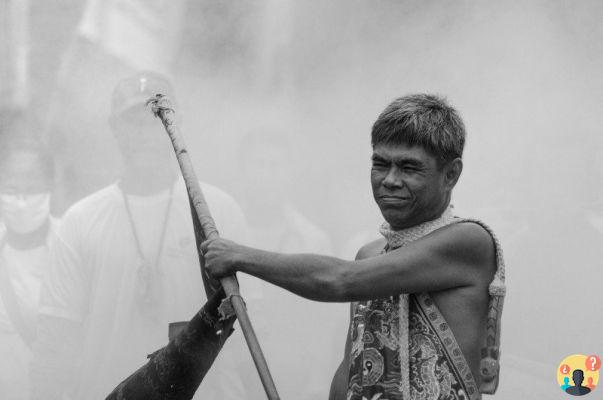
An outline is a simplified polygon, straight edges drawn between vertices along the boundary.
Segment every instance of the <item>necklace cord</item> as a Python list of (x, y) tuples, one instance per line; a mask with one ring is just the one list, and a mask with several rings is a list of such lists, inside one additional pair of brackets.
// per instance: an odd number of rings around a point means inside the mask
[[(165, 211), (160, 235), (158, 244), (157, 253), (154, 260), (154, 265), (157, 266), (163, 251), (168, 222), (168, 220), (172, 206), (174, 188), (173, 184), (170, 189), (168, 203)], [(146, 259), (142, 250), (142, 245), (137, 231), (136, 226), (131, 209), (129, 199), (128, 201), (127, 196), (122, 189), (121, 192), (124, 202), (126, 212), (135, 242), (138, 255), (142, 259), (143, 263)]]

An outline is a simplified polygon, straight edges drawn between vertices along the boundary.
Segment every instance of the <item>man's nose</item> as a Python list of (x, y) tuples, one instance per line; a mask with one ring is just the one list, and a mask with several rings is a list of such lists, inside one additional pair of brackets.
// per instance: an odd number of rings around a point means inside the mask
[(385, 187), (390, 188), (401, 188), (403, 185), (401, 174), (398, 168), (394, 166), (392, 166), (385, 177), (382, 183)]

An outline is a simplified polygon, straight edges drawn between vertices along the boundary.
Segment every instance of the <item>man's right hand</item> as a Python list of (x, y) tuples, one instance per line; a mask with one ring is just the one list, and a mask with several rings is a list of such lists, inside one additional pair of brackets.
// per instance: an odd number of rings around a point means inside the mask
[(245, 247), (226, 239), (218, 238), (205, 241), (201, 244), (201, 248), (205, 261), (205, 267), (209, 275), (216, 279), (220, 279), (226, 276), (233, 275), (237, 270), (237, 260), (242, 259), (238, 257), (244, 257)]

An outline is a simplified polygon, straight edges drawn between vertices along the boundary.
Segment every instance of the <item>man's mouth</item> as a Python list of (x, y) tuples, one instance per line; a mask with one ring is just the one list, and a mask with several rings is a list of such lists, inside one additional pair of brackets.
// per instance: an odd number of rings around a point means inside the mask
[(411, 199), (409, 197), (401, 196), (383, 195), (378, 198), (384, 203), (402, 203), (407, 202)]

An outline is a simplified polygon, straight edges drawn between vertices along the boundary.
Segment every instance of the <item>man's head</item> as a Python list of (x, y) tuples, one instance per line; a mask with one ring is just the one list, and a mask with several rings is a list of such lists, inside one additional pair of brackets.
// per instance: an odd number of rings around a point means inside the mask
[(54, 181), (54, 163), (50, 151), (41, 143), (33, 139), (24, 139), (18, 138), (2, 143), (0, 154), (0, 214), (8, 230), (16, 233), (23, 234), (35, 231), (47, 221), (50, 208), (50, 198)]
[(438, 217), (449, 204), (452, 190), (459, 178), (462, 168), (461, 160), (465, 139), (465, 127), (458, 113), (443, 99), (436, 96), (423, 94), (415, 94), (395, 99), (381, 114), (373, 125), (371, 139), (373, 150), (371, 181), (375, 200), (379, 206), (384, 217), (395, 229), (401, 229), (416, 225)]
[(576, 387), (577, 386), (582, 386), (583, 380), (584, 382), (584, 373), (581, 369), (577, 369), (573, 371), (572, 375), (572, 379)]
[(157, 173), (159, 169), (166, 168), (172, 160), (172, 151), (166, 134), (160, 121), (154, 117), (149, 108), (145, 104), (148, 99), (159, 93), (168, 96), (173, 103), (173, 90), (167, 78), (155, 72), (145, 71), (121, 80), (114, 89), (111, 101), (111, 109), (110, 124), (122, 155), (123, 155), (126, 168)]

